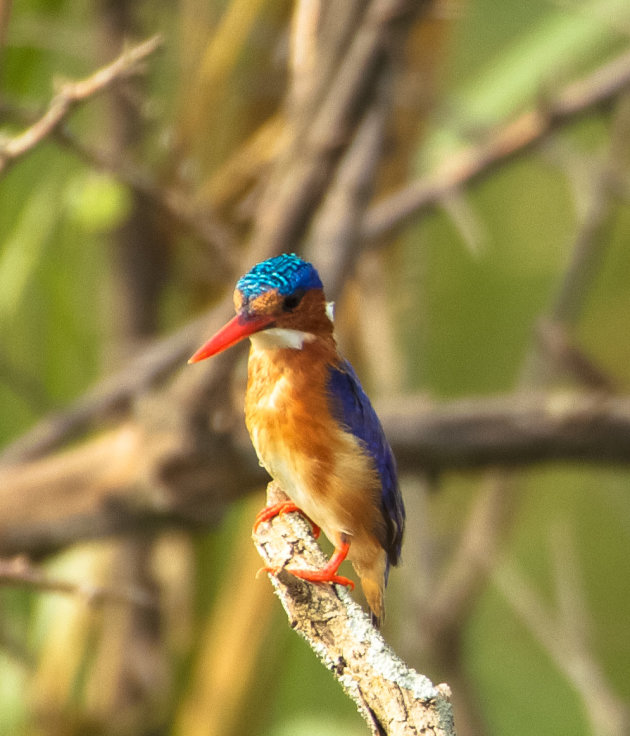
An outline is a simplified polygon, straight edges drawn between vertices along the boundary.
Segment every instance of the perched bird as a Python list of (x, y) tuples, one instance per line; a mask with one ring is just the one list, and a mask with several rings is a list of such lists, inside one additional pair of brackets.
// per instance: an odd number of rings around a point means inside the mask
[(251, 343), (245, 406), (246, 424), (259, 460), (292, 501), (267, 507), (257, 517), (255, 527), (279, 513), (298, 509), (330, 538), (336, 549), (323, 570), (286, 569), (305, 580), (353, 585), (351, 581), (337, 574), (340, 564), (347, 556), (357, 573), (374, 619), (380, 623), (384, 614), (384, 592), (390, 566), (399, 562), (405, 517), (405, 513), (397, 479), (395, 460), (378, 418), (350, 363), (339, 355), (333, 334), (332, 305), (326, 304), (322, 283), (315, 267), (293, 254), (286, 254), (260, 262), (237, 282), (234, 297), (236, 316), (190, 358), (191, 363), (201, 361), (249, 336)]

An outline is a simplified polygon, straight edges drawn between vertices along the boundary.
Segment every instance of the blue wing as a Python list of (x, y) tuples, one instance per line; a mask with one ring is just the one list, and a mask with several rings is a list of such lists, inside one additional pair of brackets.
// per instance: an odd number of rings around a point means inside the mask
[(331, 366), (329, 376), (328, 388), (331, 412), (350, 432), (360, 440), (373, 459), (381, 480), (381, 509), (385, 526), (385, 537), (382, 542), (388, 556), (388, 563), (394, 565), (399, 562), (405, 518), (404, 506), (397, 479), (396, 462), (379, 420), (352, 367), (348, 361), (343, 360), (336, 366)]

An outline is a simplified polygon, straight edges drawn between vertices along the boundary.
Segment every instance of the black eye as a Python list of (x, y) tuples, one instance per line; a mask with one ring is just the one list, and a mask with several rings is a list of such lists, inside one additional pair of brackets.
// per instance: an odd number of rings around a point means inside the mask
[(284, 298), (283, 305), (283, 310), (289, 312), (293, 310), (298, 306), (304, 296), (305, 290), (297, 290), (292, 293), (288, 295)]

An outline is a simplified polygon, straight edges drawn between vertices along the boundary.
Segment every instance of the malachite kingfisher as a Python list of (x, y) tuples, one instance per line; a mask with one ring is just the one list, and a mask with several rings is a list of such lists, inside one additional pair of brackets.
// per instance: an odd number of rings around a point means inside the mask
[(245, 408), (246, 424), (259, 460), (292, 501), (265, 508), (258, 514), (254, 527), (285, 511), (300, 511), (330, 539), (336, 549), (323, 570), (285, 569), (301, 579), (354, 586), (350, 580), (337, 574), (339, 566), (346, 557), (352, 562), (375, 620), (378, 624), (384, 616), (384, 593), (390, 566), (399, 563), (405, 518), (404, 506), (397, 479), (396, 462), (379, 420), (350, 363), (339, 354), (333, 334), (332, 305), (326, 303), (322, 283), (315, 267), (294, 254), (284, 254), (258, 263), (237, 282), (234, 294), (236, 316), (190, 358), (191, 364), (210, 357), (247, 337), (251, 340)]

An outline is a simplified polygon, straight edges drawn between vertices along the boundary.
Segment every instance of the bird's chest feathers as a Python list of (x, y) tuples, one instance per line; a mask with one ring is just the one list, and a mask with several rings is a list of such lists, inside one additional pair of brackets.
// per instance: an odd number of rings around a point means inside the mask
[(246, 423), (260, 461), (275, 479), (279, 481), (296, 501), (295, 496), (305, 484), (312, 485), (307, 479), (313, 478), (313, 463), (321, 463), (321, 452), (317, 454), (317, 449), (328, 444), (327, 424), (330, 420), (325, 387), (325, 371), (317, 366), (301, 351), (292, 350), (282, 351), (258, 350), (252, 347), (248, 369), (248, 387), (246, 399)]
[(300, 423), (305, 420), (305, 405), (308, 401), (310, 391), (298, 361), (289, 362), (276, 358), (275, 351), (258, 350), (252, 349), (249, 364), (248, 388), (246, 402), (246, 420), (255, 446), (261, 459), (265, 462), (264, 456), (277, 449), (279, 445), (291, 444)]
[(354, 436), (341, 428), (330, 412), (328, 388), (329, 363), (326, 356), (319, 356), (313, 344), (305, 350), (268, 351), (251, 348), (248, 370), (248, 386), (246, 398), (246, 423), (260, 462), (289, 496), (324, 532), (337, 545), (341, 533), (357, 538), (361, 531), (372, 534), (380, 484), (372, 464)]

